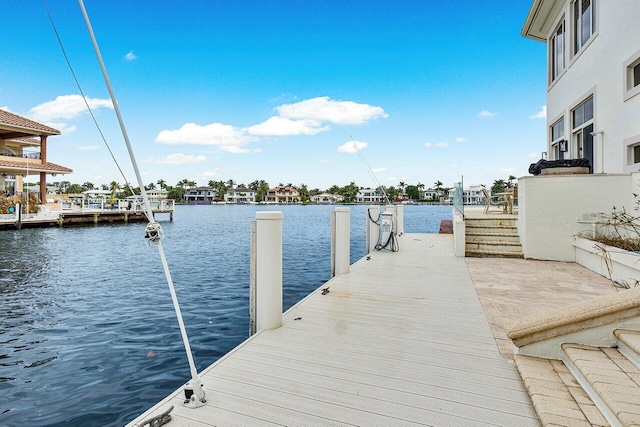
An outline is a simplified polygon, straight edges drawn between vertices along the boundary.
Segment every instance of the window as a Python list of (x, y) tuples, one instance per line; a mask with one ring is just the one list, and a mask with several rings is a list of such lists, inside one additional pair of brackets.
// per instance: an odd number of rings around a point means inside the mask
[(551, 37), (549, 44), (550, 44), (549, 48), (550, 58), (549, 62), (550, 66), (550, 81), (552, 82), (556, 80), (556, 79), (565, 68), (565, 54), (564, 49), (565, 21), (563, 19)]
[(593, 96), (589, 97), (571, 111), (572, 123), (572, 146), (577, 158), (585, 158), (589, 160), (591, 172), (593, 171), (594, 163), (594, 139), (592, 134), (593, 130), (594, 107), (593, 102)]
[(564, 116), (551, 126), (551, 146), (552, 160), (560, 160), (564, 159), (566, 150), (567, 152), (566, 141), (563, 139), (564, 135)]
[(574, 0), (572, 4), (572, 22), (573, 44), (573, 54), (578, 53), (582, 47), (586, 44), (595, 32), (596, 26), (596, 16), (595, 12), (596, 4), (596, 0)]
[(640, 93), (640, 50), (636, 52), (628, 59), (624, 63), (624, 99), (625, 101)]
[(632, 148), (633, 150), (633, 164), (640, 163), (640, 145), (637, 145)]

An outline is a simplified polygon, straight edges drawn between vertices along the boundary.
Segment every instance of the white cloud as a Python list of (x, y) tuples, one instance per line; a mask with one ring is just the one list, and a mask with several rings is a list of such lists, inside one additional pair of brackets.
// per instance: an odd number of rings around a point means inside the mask
[(463, 142), (467, 142), (467, 139), (463, 137), (457, 137), (456, 140), (456, 142), (463, 143)]
[(8, 112), (12, 112), (9, 108), (8, 106), (2, 106), (1, 108), (0, 106), (0, 110), (4, 110)]
[(383, 173), (387, 171), (387, 167), (381, 167), (379, 168), (374, 168), (371, 170), (375, 173)]
[(74, 132), (77, 130), (77, 126), (61, 122), (46, 122), (45, 124), (58, 130), (63, 134), (69, 134)]
[(132, 61), (138, 58), (133, 52), (134, 51), (129, 51), (124, 57), (124, 59), (128, 61)]
[(544, 106), (542, 106), (540, 111), (539, 112), (535, 114), (530, 116), (531, 119), (546, 119), (547, 108), (545, 104)]
[(500, 113), (492, 112), (491, 112), (487, 110), (483, 110), (478, 113), (478, 117), (483, 118), (490, 118), (494, 117)]
[(436, 144), (436, 147), (444, 148), (448, 147), (448, 143), (446, 142), (440, 142)]
[(354, 141), (349, 141), (342, 145), (338, 147), (338, 151), (342, 153), (356, 154), (358, 150), (360, 150), (364, 149), (368, 146), (368, 142), (363, 142), (352, 140)]
[(202, 155), (186, 155), (182, 153), (175, 153), (162, 157), (147, 157), (146, 162), (152, 162), (157, 164), (172, 165), (195, 164), (206, 161), (206, 156)]
[(285, 104), (276, 108), (280, 116), (291, 119), (304, 120), (309, 120), (319, 122), (329, 122), (339, 124), (358, 125), (377, 118), (387, 118), (388, 116), (381, 107), (374, 106), (367, 104), (361, 104), (351, 101), (340, 101), (332, 100), (327, 96), (310, 99), (291, 104)]
[(293, 120), (289, 118), (278, 116), (274, 116), (260, 124), (248, 127), (247, 132), (252, 135), (267, 136), (305, 135), (314, 135), (320, 132), (330, 130), (329, 126), (323, 126), (317, 121), (301, 119), (302, 120)]
[(532, 152), (527, 155), (527, 158), (534, 159), (536, 159), (540, 157), (540, 154), (538, 153)]
[(427, 142), (423, 145), (425, 145), (425, 147), (430, 148), (434, 145), (433, 144), (429, 142)]
[(453, 163), (449, 165), (450, 168), (454, 168), (458, 167), (458, 164), (457, 163)]
[(515, 168), (504, 168), (506, 169), (501, 169), (500, 172), (505, 173), (513, 173), (515, 170)]
[(83, 146), (78, 146), (77, 149), (81, 151), (91, 151), (100, 149), (100, 146), (96, 145), (87, 145)]
[[(54, 100), (43, 103), (31, 109), (28, 114), (30, 118), (39, 121), (53, 121), (61, 119), (73, 119), (78, 117), (88, 109), (81, 95), (60, 95)], [(99, 108), (108, 108), (113, 109), (113, 105), (110, 99), (105, 99), (91, 98), (87, 97), (86, 100), (91, 109), (95, 110)]]
[(164, 130), (160, 132), (156, 138), (156, 142), (163, 144), (167, 144), (180, 145), (184, 144), (205, 145), (211, 145), (219, 147), (221, 150), (233, 153), (246, 153), (251, 151), (240, 147), (257, 140), (257, 138), (252, 136), (247, 135), (245, 131), (232, 126), (219, 123), (214, 123), (204, 126), (193, 123), (187, 123), (177, 130)]

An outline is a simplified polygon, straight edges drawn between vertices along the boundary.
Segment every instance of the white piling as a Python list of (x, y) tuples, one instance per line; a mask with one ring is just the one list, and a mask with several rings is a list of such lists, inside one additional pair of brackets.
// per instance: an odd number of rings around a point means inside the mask
[(282, 326), (282, 225), (283, 213), (279, 211), (257, 211), (253, 227), (254, 231), (252, 238), (251, 259), (251, 323), (252, 333), (265, 329), (276, 329)]
[(373, 221), (379, 221), (380, 211), (380, 207), (377, 205), (370, 205), (368, 208), (367, 216), (365, 220), (366, 222), (366, 253), (370, 253), (374, 251), (379, 239), (379, 225)]
[(400, 236), (404, 234), (404, 205), (396, 205), (396, 220), (397, 224), (396, 235)]
[(332, 226), (331, 235), (331, 277), (350, 272), (350, 208), (337, 208), (332, 213), (331, 222)]

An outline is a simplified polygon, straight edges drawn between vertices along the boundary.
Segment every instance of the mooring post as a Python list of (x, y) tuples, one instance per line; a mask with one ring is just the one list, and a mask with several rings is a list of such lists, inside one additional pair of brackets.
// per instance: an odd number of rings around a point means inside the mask
[(397, 230), (395, 235), (400, 236), (405, 233), (404, 232), (404, 205), (396, 205), (396, 212)]
[(282, 326), (282, 225), (283, 213), (279, 211), (258, 211), (255, 216), (256, 220), (252, 224), (252, 235), (250, 273), (250, 326), (252, 334), (264, 329), (276, 329)]
[(331, 221), (331, 277), (350, 272), (350, 208), (337, 208), (332, 212)]
[(22, 204), (20, 203), (16, 203), (15, 207), (16, 211), (16, 227), (19, 231), (21, 229), (22, 225)]
[(377, 205), (370, 205), (367, 210), (366, 225), (366, 253), (370, 253), (374, 251), (379, 238), (379, 225), (378, 225), (380, 214), (380, 207)]

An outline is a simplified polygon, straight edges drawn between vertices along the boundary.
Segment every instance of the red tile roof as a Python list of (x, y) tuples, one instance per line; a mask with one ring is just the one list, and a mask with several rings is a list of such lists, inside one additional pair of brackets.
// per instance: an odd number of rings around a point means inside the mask
[(22, 128), (33, 132), (32, 135), (58, 135), (62, 133), (58, 130), (40, 123), (7, 111), (0, 109), (0, 130), (5, 125)]
[[(43, 164), (38, 161), (29, 162), (28, 167), (29, 171), (52, 173), (72, 173), (73, 170), (57, 164), (48, 162)], [(27, 162), (18, 162), (0, 159), (0, 171), (6, 170), (9, 173), (26, 171), (27, 167)]]

